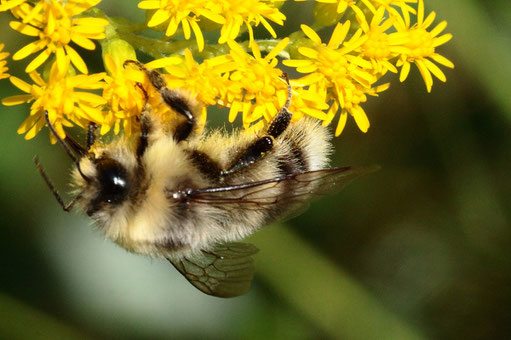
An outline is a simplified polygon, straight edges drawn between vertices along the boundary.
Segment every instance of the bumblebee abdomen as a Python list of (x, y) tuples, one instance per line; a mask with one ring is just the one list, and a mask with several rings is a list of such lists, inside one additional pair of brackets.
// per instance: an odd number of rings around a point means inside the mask
[(290, 125), (288, 129), (284, 132), (277, 142), (276, 153), (278, 161), (277, 165), (281, 171), (283, 175), (288, 175), (322, 169), (326, 167), (328, 162), (328, 157), (331, 152), (331, 147), (327, 130), (316, 121), (305, 118)]

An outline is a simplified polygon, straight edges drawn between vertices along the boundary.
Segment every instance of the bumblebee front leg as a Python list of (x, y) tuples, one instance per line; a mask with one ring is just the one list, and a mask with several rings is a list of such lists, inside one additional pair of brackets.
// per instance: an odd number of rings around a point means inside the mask
[(273, 148), (274, 139), (281, 135), (286, 129), (288, 127), (292, 117), (292, 113), (288, 109), (291, 103), (291, 87), (287, 76), (284, 72), (284, 78), (287, 83), (287, 88), (288, 94), (286, 102), (282, 108), (279, 111), (271, 123), (267, 131), (267, 135), (261, 137), (251, 144), (245, 150), (237, 159), (230, 168), (221, 172), (221, 176), (226, 176), (236, 172), (254, 163), (265, 156), (265, 154)]
[(89, 122), (88, 131), (87, 135), (86, 146), (84, 147), (73, 138), (69, 135), (66, 134), (66, 138), (63, 140), (66, 142), (70, 145), (72, 149), (76, 152), (82, 157), (87, 155), (95, 141), (95, 131), (97, 127), (95, 123), (91, 122)]
[(145, 111), (143, 111), (140, 118), (140, 128), (141, 130), (139, 139), (136, 152), (137, 159), (140, 164), (141, 159), (145, 152), (148, 146), (149, 132), (150, 134), (151, 128), (151, 123), (150, 119)]
[(182, 95), (177, 92), (167, 88), (166, 83), (162, 76), (158, 71), (147, 68), (139, 62), (134, 60), (126, 60), (123, 65), (134, 64), (144, 71), (154, 87), (160, 94), (162, 98), (169, 107), (185, 118), (184, 122), (177, 126), (173, 137), (178, 142), (188, 138), (196, 124), (195, 116), (194, 118), (188, 102)]
[(87, 142), (87, 150), (91, 150), (90, 149), (95, 142), (95, 137), (96, 139), (95, 133), (97, 126), (95, 123), (91, 122), (90, 122), (88, 127)]
[(137, 147), (136, 154), (139, 165), (141, 164), (141, 159), (147, 148), (148, 144), (149, 134), (151, 130), (151, 120), (148, 111), (147, 100), (148, 102), (148, 96), (147, 92), (143, 87), (141, 83), (136, 83), (136, 86), (141, 90), (144, 95), (145, 103), (143, 108), (139, 119), (140, 129), (140, 135)]

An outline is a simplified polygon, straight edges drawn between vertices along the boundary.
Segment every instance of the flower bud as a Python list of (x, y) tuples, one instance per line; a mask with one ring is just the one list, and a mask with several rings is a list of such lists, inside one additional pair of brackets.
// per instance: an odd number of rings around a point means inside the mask
[[(119, 38), (114, 38), (102, 42), (102, 56), (104, 60), (105, 55), (110, 55), (113, 59), (117, 67), (122, 69), (124, 61), (129, 60), (136, 60), (136, 53), (133, 47), (126, 41)], [(106, 70), (110, 72), (112, 70)]]
[(332, 26), (338, 23), (341, 18), (345, 13), (337, 13), (337, 3), (322, 3), (316, 2), (315, 4), (313, 14), (314, 12), (315, 23), (323, 27), (328, 26)]

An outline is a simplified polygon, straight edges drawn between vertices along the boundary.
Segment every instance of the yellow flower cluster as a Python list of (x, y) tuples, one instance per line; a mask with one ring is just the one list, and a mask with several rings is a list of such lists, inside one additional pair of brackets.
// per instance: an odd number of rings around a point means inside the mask
[(98, 107), (105, 104), (105, 98), (89, 92), (79, 92), (74, 89), (92, 90), (102, 88), (102, 82), (103, 74), (90, 75), (69, 75), (69, 58), (66, 57), (62, 66), (55, 62), (51, 68), (47, 82), (42, 78), (40, 74), (34, 71), (29, 74), (35, 84), (31, 85), (11, 75), (10, 82), (26, 94), (8, 97), (2, 100), (3, 105), (15, 105), (27, 102), (33, 102), (31, 108), (29, 117), (22, 123), (18, 130), (20, 134), (26, 133), (25, 138), (30, 140), (40, 131), (45, 124), (43, 112), (48, 111), (50, 121), (61, 138), (65, 138), (64, 126), (70, 127), (74, 124), (85, 128), (89, 122), (101, 124), (103, 120), (101, 111)]
[[(426, 30), (434, 20), (435, 15), (433, 11), (424, 21), (424, 0), (418, 0), (417, 23), (410, 26), (410, 13), (415, 11), (405, 2), (415, 2), (411, 0), (395, 1), (365, 0), (363, 2), (372, 15), (370, 24), (361, 9), (352, 4), (359, 28), (347, 39), (348, 34), (352, 25), (350, 21), (338, 23), (332, 34), (328, 44), (323, 43), (317, 33), (310, 27), (302, 25), (303, 32), (311, 42), (297, 49), (301, 59), (285, 60), (284, 65), (296, 68), (297, 72), (307, 75), (295, 81), (302, 86), (314, 86), (321, 93), (327, 93), (326, 100), (332, 102), (324, 123), (329, 124), (335, 116), (337, 111), (341, 111), (335, 134), (339, 135), (343, 130), (349, 113), (353, 117), (360, 130), (366, 133), (370, 124), (367, 116), (361, 105), (367, 101), (367, 95), (374, 96), (388, 88), (389, 84), (375, 85), (388, 72), (397, 73), (397, 67), (401, 67), (400, 81), (405, 80), (410, 70), (411, 63), (416, 64), (430, 93), (433, 82), (432, 74), (442, 81), (446, 80), (445, 75), (429, 58), (447, 67), (455, 66), (449, 61), (435, 52), (435, 48), (450, 40), (452, 36), (448, 33), (438, 37), (447, 24), (442, 22), (429, 32)], [(403, 16), (398, 16), (395, 8), (389, 9), (392, 4), (402, 9)], [(372, 3), (381, 4), (376, 8)]]
[[(424, 0), (316, 0), (317, 12), (321, 10), (325, 18), (335, 18), (335, 26), (327, 42), (322, 40), (318, 32), (330, 25), (316, 15), (317, 22), (313, 26), (302, 25), (299, 31), (279, 39), (271, 24), (283, 25), (287, 17), (280, 10), (283, 0), (146, 0), (138, 2), (138, 7), (147, 11), (146, 27), (163, 32), (161, 38), (150, 38), (139, 33), (140, 25), (110, 19), (95, 6), (102, 0), (42, 0), (36, 1), (14, 0), (0, 1), (0, 11), (10, 11), (15, 20), (10, 21), (10, 28), (35, 39), (12, 55), (12, 60), (20, 60), (37, 53), (25, 68), (33, 85), (11, 75), (10, 82), (26, 94), (3, 98), (4, 106), (31, 102), (30, 114), (17, 131), (30, 140), (45, 126), (44, 111), (48, 112), (50, 120), (61, 137), (65, 138), (65, 128), (75, 125), (86, 127), (90, 121), (100, 126), (102, 135), (109, 132), (131, 134), (138, 129), (138, 117), (147, 103), (166, 120), (173, 115), (147, 83), (145, 75), (135, 67), (123, 67), (124, 60), (136, 59), (136, 49), (155, 58), (145, 66), (163, 70), (168, 86), (189, 92), (203, 103), (201, 127), (205, 124), (207, 107), (214, 105), (227, 109), (229, 122), (233, 122), (240, 117), (245, 129), (255, 131), (265, 126), (286, 102), (287, 86), (279, 63), (291, 68), (296, 76), (291, 79), (293, 98), (291, 109), (295, 121), (309, 115), (328, 124), (337, 117), (336, 135), (340, 135), (351, 115), (361, 131), (366, 132), (371, 124), (363, 107), (369, 96), (376, 96), (389, 87), (389, 83), (382, 83), (382, 77), (397, 73), (401, 82), (410, 74), (411, 65), (415, 64), (425, 82), (427, 91), (431, 91), (434, 76), (443, 82), (447, 79), (437, 64), (451, 68), (455, 66), (449, 60), (437, 53), (436, 48), (451, 39), (451, 34), (441, 34), (447, 23), (441, 22), (431, 29), (435, 16), (434, 11), (425, 16)], [(96, 40), (101, 43), (105, 72), (88, 75), (88, 65), (80, 55), (80, 49), (95, 50)], [(4, 46), (0, 43), (0, 79), (7, 78), (6, 52), (1, 52)], [(272, 37), (267, 40), (256, 40), (253, 28), (261, 24)], [(45, 72), (36, 71), (45, 65)], [(195, 41), (188, 41), (193, 33)]]
[(196, 38), (199, 51), (204, 48), (204, 40), (199, 23), (202, 18), (221, 26), (221, 31), (218, 43), (222, 44), (237, 38), (243, 25), (248, 30), (251, 43), (253, 39), (252, 25), (257, 26), (261, 23), (275, 39), (277, 35), (268, 21), (269, 20), (282, 26), (286, 17), (274, 5), (274, 1), (244, 0), (145, 0), (138, 3), (139, 8), (154, 11), (147, 23), (148, 27), (155, 27), (165, 23), (167, 27), (165, 32), (166, 36), (173, 36), (180, 25), (185, 39), (189, 39), (192, 30)]
[(30, 62), (25, 70), (29, 74), (44, 63), (52, 54), (56, 55), (57, 63), (62, 71), (64, 67), (66, 55), (70, 57), (72, 63), (81, 73), (89, 73), (86, 64), (74, 48), (70, 46), (70, 41), (85, 49), (94, 50), (96, 44), (90, 39), (105, 39), (104, 28), (109, 23), (106, 19), (87, 17), (76, 17), (87, 9), (96, 5), (101, 0), (77, 1), (69, 1), (63, 2), (42, 0), (34, 6), (24, 3), (11, 9), (13, 15), (23, 21), (10, 21), (10, 27), (20, 33), (39, 38), (18, 51), (12, 56), (13, 60), (21, 60), (32, 54), (42, 51), (39, 55)]

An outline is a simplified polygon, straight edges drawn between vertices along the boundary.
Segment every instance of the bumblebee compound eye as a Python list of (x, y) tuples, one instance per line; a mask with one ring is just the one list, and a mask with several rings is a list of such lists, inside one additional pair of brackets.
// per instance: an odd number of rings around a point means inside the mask
[(127, 170), (118, 162), (114, 160), (106, 158), (107, 159), (100, 159), (97, 163), (98, 179), (100, 187), (100, 191), (98, 201), (113, 204), (118, 204), (123, 202), (126, 198), (129, 192), (129, 182)]

